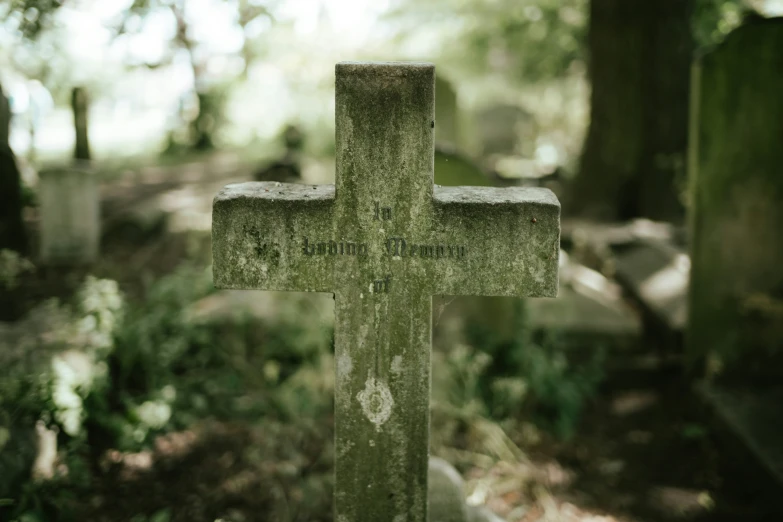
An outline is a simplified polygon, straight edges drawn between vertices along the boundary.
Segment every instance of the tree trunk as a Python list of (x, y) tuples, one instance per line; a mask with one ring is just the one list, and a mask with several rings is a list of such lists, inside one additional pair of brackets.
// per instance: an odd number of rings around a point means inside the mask
[(684, 162), (687, 140), (688, 98), (692, 44), (690, 24), (691, 0), (591, 0), (588, 45), (590, 57), (589, 72), (592, 86), (590, 126), (583, 150), (579, 172), (574, 182), (567, 211), (595, 218), (611, 220), (641, 217), (664, 220), (682, 220), (683, 210), (679, 195), (684, 179)]
[(91, 160), (88, 132), (88, 97), (83, 87), (75, 87), (72, 91), (72, 109), (74, 118), (75, 136), (74, 160)]
[(13, 152), (9, 145), (10, 121), (11, 115), (9, 103), (0, 86), (0, 249), (10, 249), (22, 253), (26, 253), (27, 239), (22, 217), (21, 176)]

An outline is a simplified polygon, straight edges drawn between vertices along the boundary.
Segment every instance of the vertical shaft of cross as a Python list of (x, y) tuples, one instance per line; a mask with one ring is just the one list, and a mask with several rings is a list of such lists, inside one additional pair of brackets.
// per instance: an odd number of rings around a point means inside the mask
[(429, 448), (430, 347), (431, 343), (431, 296), (391, 288), (391, 292), (374, 294), (356, 290), (336, 295), (335, 318), (336, 382), (335, 397), (336, 463), (335, 506), (336, 520), (344, 522), (374, 521), (383, 522), (425, 522), (427, 506), (427, 467)]
[(333, 235), (340, 238), (350, 230), (351, 240), (376, 246), (367, 256), (345, 265), (345, 273), (352, 273), (350, 282), (335, 289), (335, 339), (336, 361), (335, 410), (336, 454), (335, 514), (337, 522), (425, 522), (427, 514), (427, 465), (429, 449), (429, 410), (431, 326), (431, 288), (423, 266), (406, 263), (389, 250), (388, 238), (405, 237), (415, 231), (418, 237), (426, 237), (433, 210), (434, 67), (430, 64), (388, 63), (340, 63), (336, 69), (336, 130), (337, 164)]

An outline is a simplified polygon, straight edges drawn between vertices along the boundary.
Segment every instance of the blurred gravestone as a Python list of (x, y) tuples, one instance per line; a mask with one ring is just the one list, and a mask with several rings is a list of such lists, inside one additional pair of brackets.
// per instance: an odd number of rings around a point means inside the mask
[(75, 87), (72, 91), (71, 101), (74, 121), (75, 135), (74, 159), (79, 160), (90, 160), (91, 156), (89, 143), (88, 130), (88, 117), (89, 103), (87, 93), (83, 87)]
[(756, 464), (783, 489), (783, 445), (780, 434), (783, 363), (783, 176), (780, 171), (783, 160), (783, 18), (765, 20), (756, 18), (732, 32), (718, 48), (703, 57), (694, 65), (689, 166), (692, 203), (692, 254), (687, 351), (691, 363), (704, 363), (708, 380), (698, 389), (733, 437), (730, 451), (745, 451), (739, 456), (749, 464)]
[(626, 296), (641, 313), (645, 330), (644, 335), (676, 351), (682, 346), (682, 337), (687, 321), (687, 296), (690, 261), (686, 253), (685, 229), (673, 224), (640, 219), (624, 223), (610, 223), (576, 219), (563, 222), (563, 232), (564, 242), (572, 244), (571, 252), (576, 260), (613, 277), (622, 288)]
[(502, 522), (499, 518), (484, 508), (467, 505), (464, 496), (464, 483), (457, 470), (446, 461), (437, 457), (429, 458), (428, 480), (429, 522)]
[(281, 139), (285, 148), (283, 156), (277, 160), (263, 167), (254, 173), (254, 181), (271, 181), (294, 182), (301, 180), (301, 171), (302, 151), (304, 143), (304, 136), (300, 128), (292, 124), (288, 124), (282, 132)]
[(9, 143), (11, 113), (9, 101), (0, 87), (0, 249), (6, 248), (22, 252), (26, 250), (27, 244), (26, 235), (22, 218), (21, 179), (17, 162)]
[(0, 91), (0, 146), (5, 147), (9, 147), (10, 128), (12, 113), (9, 99), (5, 95), (1, 88)]
[(730, 34), (717, 49), (704, 56), (695, 64), (692, 107), (690, 167), (692, 206), (692, 272), (689, 309), (688, 352), (691, 361), (705, 361), (710, 371), (720, 373), (723, 379), (757, 380), (762, 377), (779, 382), (783, 374), (783, 174), (783, 141), (783, 18), (750, 22)]
[(459, 111), (457, 94), (452, 85), (449, 81), (441, 77), (437, 77), (435, 87), (436, 96), (435, 99), (435, 141), (437, 146), (444, 146), (457, 147), (460, 145), (459, 134)]
[(340, 521), (421, 522), (427, 520), (427, 489), (432, 295), (483, 295), (554, 296), (557, 292), (559, 243), (559, 204), (550, 190), (531, 188), (433, 187), (434, 119), (434, 66), (420, 63), (347, 63), (336, 65), (336, 185), (303, 185), (268, 182), (229, 185), (215, 197), (213, 211), (213, 252), (215, 285), (223, 288), (329, 292), (335, 296), (335, 428), (336, 434), (335, 519)]
[(511, 155), (527, 157), (532, 157), (535, 151), (535, 143), (537, 132), (536, 123), (533, 115), (519, 106), (506, 104), (490, 107), (480, 112), (477, 117), (477, 130), (480, 136), (481, 150), (482, 156), (487, 157), (495, 155)]
[(475, 186), (494, 186), (496, 180), (492, 177), (482, 168), (463, 154), (452, 148), (444, 149), (437, 148), (435, 152), (434, 165), (434, 178), (436, 184), (444, 186), (462, 186), (466, 185)]
[(79, 264), (92, 262), (98, 255), (100, 227), (99, 198), (97, 182), (93, 173), (88, 168), (71, 167), (40, 172), (39, 189), (40, 215), (40, 257), (43, 262), (51, 264)]

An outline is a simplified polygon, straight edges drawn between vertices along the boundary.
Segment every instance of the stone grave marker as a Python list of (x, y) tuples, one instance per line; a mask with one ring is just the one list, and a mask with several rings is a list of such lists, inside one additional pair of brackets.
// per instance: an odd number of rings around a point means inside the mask
[(521, 107), (510, 104), (501, 104), (489, 107), (479, 112), (476, 119), (477, 131), (480, 135), (481, 149), (482, 156), (487, 157), (494, 155), (510, 155), (526, 157), (532, 157), (535, 151), (535, 142), (537, 135), (537, 126), (534, 115)]
[(98, 186), (94, 174), (87, 168), (69, 167), (41, 172), (39, 185), (40, 217), (40, 259), (46, 264), (79, 264), (93, 262), (98, 255), (100, 232), (100, 219)]
[(435, 114), (435, 138), (436, 144), (451, 147), (458, 147), (460, 144), (459, 133), (460, 116), (457, 93), (451, 83), (443, 77), (436, 77)]
[(433, 185), (434, 119), (434, 65), (423, 63), (367, 63), (345, 62), (336, 65), (336, 184), (319, 186), (261, 182), (228, 185), (216, 196), (213, 206), (214, 283), (220, 288), (326, 292), (334, 294), (336, 378), (335, 391), (335, 521), (418, 522), (427, 520), (427, 477), (429, 446), (430, 359), (432, 295), (556, 296), (558, 285), (560, 203), (549, 190), (536, 188), (440, 187)]
[(758, 466), (754, 471), (766, 472), (776, 495), (783, 489), (783, 440), (780, 435), (783, 387), (783, 183), (780, 169), (783, 162), (783, 52), (783, 18), (765, 19), (750, 15), (742, 26), (730, 33), (720, 45), (700, 58), (693, 66), (689, 152), (691, 267), (686, 348), (689, 363), (707, 378), (697, 389), (731, 436), (725, 451), (740, 451), (736, 456)]
[(0, 249), (12, 249), (24, 253), (27, 248), (27, 237), (22, 217), (22, 200), (20, 196), (14, 197), (8, 196), (21, 194), (21, 178), (16, 158), (9, 144), (10, 127), (12, 114), (9, 101), (0, 84)]
[(731, 33), (716, 49), (700, 58), (693, 68), (689, 170), (691, 196), (691, 271), (687, 349), (691, 362), (706, 361), (709, 373), (719, 373), (721, 379), (781, 382), (783, 355), (783, 178), (780, 171), (783, 160), (783, 53), (783, 18), (763, 19), (755, 17)]

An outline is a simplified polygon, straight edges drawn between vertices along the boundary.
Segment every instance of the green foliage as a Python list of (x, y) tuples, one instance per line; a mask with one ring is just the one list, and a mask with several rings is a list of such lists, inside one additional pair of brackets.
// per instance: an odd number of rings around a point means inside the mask
[[(4, 514), (19, 520), (50, 520), (54, 513), (65, 513), (69, 496), (61, 485), (89, 484), (89, 473), (84, 459), (86, 436), (83, 423), (87, 417), (85, 406), (87, 399), (105, 388), (106, 361), (113, 348), (113, 331), (122, 316), (123, 300), (115, 282), (87, 277), (71, 305), (49, 301), (34, 310), (2, 340), (9, 344), (0, 346), (0, 467), (0, 498), (10, 499), (5, 508), (0, 507), (0, 519)], [(48, 480), (19, 482), (30, 475), (35, 458), (34, 474)]]
[(528, 83), (562, 76), (576, 63), (584, 60), (583, 42), (587, 25), (587, 0), (535, 0), (523, 2), (508, 0), (489, 2), (478, 0), (436, 0), (429, 2), (405, 1), (390, 18), (401, 23), (403, 38), (414, 37), (424, 22), (429, 33), (441, 42), (442, 55), (439, 59), (452, 67), (473, 75), (500, 73), (509, 76), (519, 83)]
[[(183, 264), (173, 273), (150, 284), (141, 303), (124, 303), (115, 282), (88, 278), (70, 307), (53, 301), (39, 308), (19, 330), (39, 334), (15, 344), (18, 350), (0, 349), (0, 469), (0, 519), (51, 521), (56, 513), (67, 514), (77, 499), (88, 495), (96, 457), (105, 449), (136, 450), (149, 445), (156, 434), (189, 426), (206, 418), (294, 423), (324, 421), (332, 414), (334, 378), (331, 323), (324, 319), (331, 314), (331, 300), (309, 295), (288, 295), (275, 301), (272, 316), (265, 321), (242, 316), (204, 320), (197, 319), (193, 306), (214, 292), (210, 270)], [(44, 431), (55, 437), (48, 465), (54, 475), (42, 481), (31, 480), (30, 470)], [(164, 509), (143, 520), (165, 520), (167, 513)]]
[(0, 11), (4, 15), (3, 19), (8, 21), (12, 25), (7, 29), (20, 31), (25, 38), (34, 39), (46, 26), (50, 18), (62, 5), (64, 0), (11, 0), (5, 7), (5, 12)]
[(126, 390), (132, 394), (146, 394), (161, 388), (171, 380), (171, 372), (177, 370), (173, 366), (180, 361), (193, 344), (202, 344), (207, 340), (205, 332), (189, 323), (185, 313), (188, 306), (213, 291), (210, 274), (202, 268), (183, 265), (173, 273), (155, 282), (147, 289), (144, 301), (130, 308), (125, 322), (117, 334), (118, 349), (112, 361), (117, 373), (113, 377), (113, 388)]
[(30, 261), (14, 251), (3, 248), (0, 252), (0, 291), (5, 290), (12, 290), (18, 286), (20, 277), (23, 273), (32, 271), (36, 268)]
[(116, 349), (109, 361), (111, 381), (106, 393), (90, 397), (91, 424), (104, 443), (125, 450), (137, 449), (145, 445), (158, 433), (187, 426), (204, 417), (257, 419), (264, 414), (286, 418), (302, 415), (311, 415), (331, 409), (331, 329), (319, 320), (302, 321), (302, 317), (312, 317), (318, 313), (310, 297), (280, 298), (273, 322), (261, 322), (242, 316), (203, 321), (194, 317), (193, 305), (214, 291), (210, 270), (184, 265), (151, 285), (143, 302), (129, 307), (126, 319), (116, 335)]
[(681, 429), (680, 433), (682, 437), (687, 440), (701, 440), (705, 438), (710, 434), (707, 427), (701, 424), (695, 423), (690, 423), (684, 425)]
[(708, 47), (721, 41), (727, 34), (741, 23), (745, 8), (743, 0), (694, 0), (694, 13), (692, 18), (693, 36), (698, 47)]
[(148, 517), (143, 515), (136, 515), (130, 519), (130, 522), (169, 522), (171, 519), (171, 512), (168, 508), (157, 512)]
[(603, 377), (604, 350), (599, 349), (588, 355), (586, 360), (577, 360), (576, 356), (559, 334), (550, 332), (546, 334), (539, 340), (535, 339), (528, 321), (523, 300), (514, 300), (513, 318), (516, 331), (510, 341), (501, 339), (482, 325), (471, 325), (469, 333), (474, 348), (473, 361), (481, 360), (478, 382), (473, 388), (479, 390), (489, 416), (498, 420), (531, 417), (542, 427), (565, 439), (574, 435), (584, 404), (595, 392)]

